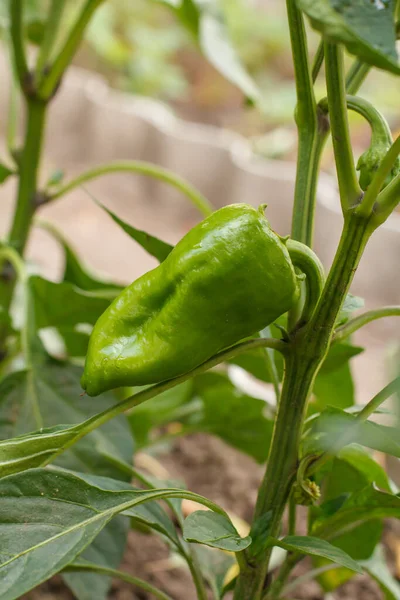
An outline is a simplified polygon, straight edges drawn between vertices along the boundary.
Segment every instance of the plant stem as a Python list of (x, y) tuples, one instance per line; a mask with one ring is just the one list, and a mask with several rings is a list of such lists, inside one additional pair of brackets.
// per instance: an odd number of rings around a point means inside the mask
[(14, 217), (9, 237), (9, 244), (12, 246), (21, 254), (23, 253), (27, 240), (34, 208), (35, 195), (37, 190), (37, 181), (39, 164), (45, 123), (46, 109), (46, 104), (39, 100), (30, 98), (27, 103), (27, 124), (22, 157), (19, 170), (20, 178), (16, 205)]
[(364, 63), (357, 59), (353, 63), (346, 77), (346, 89), (349, 94), (354, 94), (358, 91), (368, 74), (371, 68), (371, 66)]
[[(37, 189), (37, 179), (41, 150), (41, 145), (45, 121), (46, 105), (34, 98), (27, 98), (27, 123), (23, 150), (19, 168), (19, 183), (15, 211), (11, 228), (8, 238), (8, 243), (21, 255), (23, 254), (29, 233), (34, 209), (35, 196)], [(16, 278), (12, 276), (4, 279), (0, 278), (0, 306), (7, 313), (11, 304)], [(7, 332), (0, 327), (0, 351), (3, 345)], [(4, 262), (0, 267), (0, 275), (4, 266)]]
[(213, 208), (205, 197), (189, 183), (172, 172), (156, 165), (142, 161), (119, 161), (96, 167), (80, 175), (54, 192), (48, 195), (48, 200), (54, 200), (62, 196), (83, 184), (100, 176), (109, 174), (122, 172), (135, 173), (152, 177), (165, 182), (170, 185), (176, 188), (189, 198), (194, 205), (198, 208), (201, 213), (207, 216), (213, 212)]
[(346, 94), (343, 61), (343, 49), (340, 45), (325, 42), (325, 61), (328, 98), (329, 114), (338, 180), (341, 203), (343, 212), (356, 205), (359, 201), (362, 193), (358, 183), (351, 145), (347, 113)]
[(98, 7), (105, 0), (87, 0), (71, 30), (68, 34), (65, 44), (56, 58), (48, 74), (43, 80), (38, 89), (39, 96), (44, 99), (48, 99), (53, 95), (59, 84), (63, 74), (71, 62), (80, 43), (86, 28), (93, 14)]
[(187, 552), (189, 553), (185, 553), (185, 558), (189, 568), (196, 590), (198, 600), (207, 600), (208, 596), (204, 581), (199, 567), (198, 562), (196, 555), (192, 552)]
[(278, 351), (285, 355), (287, 351), (287, 344), (281, 340), (261, 338), (262, 339), (253, 339), (239, 344), (219, 353), (195, 369), (187, 373), (164, 382), (159, 383), (135, 394), (85, 421), (78, 434), (61, 448), (46, 461), (43, 465), (44, 466), (54, 461), (57, 457), (68, 449), (89, 433), (120, 414), (129, 410), (186, 381), (197, 375), (206, 371), (221, 363), (250, 350), (259, 348), (268, 347)]
[(336, 330), (332, 341), (336, 343), (345, 339), (359, 329), (368, 324), (376, 320), (386, 317), (400, 316), (400, 306), (388, 306), (369, 311), (347, 322)]
[[(265, 475), (259, 491), (253, 523), (253, 531), (257, 531), (257, 523), (267, 520), (269, 530), (263, 532), (263, 537), (278, 536), (282, 516), (298, 466), (298, 455), (304, 414), (308, 397), (319, 369), (328, 351), (336, 319), (349, 288), (365, 246), (373, 230), (368, 219), (361, 218), (352, 211), (346, 215), (344, 227), (337, 253), (321, 297), (310, 322), (304, 329), (299, 331), (289, 347), (289, 352), (286, 358), (286, 372)], [(241, 571), (237, 581), (234, 596), (235, 600), (259, 600), (262, 596), (265, 578), (268, 571), (271, 549), (263, 553), (252, 555), (251, 549), (260, 545), (260, 540), (254, 539), (251, 547), (246, 551), (247, 567)]]
[(316, 183), (319, 160), (322, 149), (319, 145), (317, 108), (313, 88), (309, 64), (306, 35), (302, 13), (297, 7), (295, 0), (286, 0), (293, 59), (295, 71), (297, 99), (296, 116), (299, 144), (292, 227), (292, 238), (309, 246), (312, 246), (313, 226), (315, 207)]
[(309, 321), (320, 297), (325, 281), (325, 274), (323, 266), (316, 254), (307, 246), (290, 238), (286, 245), (293, 265), (306, 275), (306, 298), (302, 312), (301, 318), (301, 322), (305, 323)]
[(24, 91), (27, 83), (27, 78), (29, 71), (25, 53), (23, 34), (23, 4), (22, 0), (9, 0), (10, 22), (10, 30), (13, 53), (13, 57), (15, 69), (22, 91)]
[(318, 76), (324, 60), (324, 43), (325, 42), (321, 41), (318, 47), (315, 55), (313, 64), (312, 69), (312, 80), (314, 84)]
[(37, 75), (39, 86), (43, 75), (43, 71), (48, 61), (58, 34), (63, 11), (66, 3), (59, 0), (52, 0), (48, 15), (46, 22), (46, 26), (43, 39), (41, 43), (36, 65), (36, 77)]
[(75, 572), (92, 572), (120, 579), (135, 586), (136, 587), (145, 591), (151, 594), (156, 598), (160, 600), (173, 600), (173, 598), (147, 582), (141, 579), (119, 570), (94, 564), (85, 562), (70, 565), (63, 570), (64, 573)]

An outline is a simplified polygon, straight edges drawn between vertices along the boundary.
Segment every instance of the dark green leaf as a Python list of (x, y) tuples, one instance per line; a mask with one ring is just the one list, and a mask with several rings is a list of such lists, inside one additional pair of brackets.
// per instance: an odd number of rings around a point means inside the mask
[(280, 540), (276, 540), (275, 544), (291, 552), (298, 552), (313, 556), (317, 556), (326, 558), (332, 561), (356, 572), (362, 573), (362, 569), (359, 564), (355, 561), (347, 554), (338, 548), (326, 541), (313, 536), (288, 536)]
[[(34, 363), (30, 370), (9, 375), (2, 381), (0, 391), (0, 439), (11, 438), (45, 427), (55, 427), (63, 423), (78, 424), (116, 403), (112, 394), (103, 394), (94, 400), (82, 396), (80, 381), (82, 369), (44, 357), (39, 361)], [(61, 466), (79, 471), (93, 471), (108, 476), (115, 476), (116, 469), (104, 455), (108, 454), (124, 462), (130, 462), (133, 451), (132, 438), (126, 418), (122, 414), (85, 437), (70, 450), (60, 455), (57, 461)]]
[(6, 165), (0, 163), (0, 184), (1, 184), (10, 176), (14, 173), (14, 171), (6, 166)]
[(324, 515), (319, 517), (314, 521), (311, 531), (313, 535), (333, 539), (339, 535), (345, 530), (348, 532), (358, 526), (361, 522), (392, 517), (399, 518), (400, 514), (400, 497), (380, 491), (371, 486), (367, 487), (352, 494), (343, 502), (341, 507), (335, 513), (328, 517)]
[(198, 430), (217, 435), (229, 444), (248, 454), (261, 463), (265, 461), (267, 457), (273, 428), (273, 422), (265, 416), (267, 406), (264, 401), (244, 394), (234, 386), (226, 376), (216, 373), (207, 373), (196, 378), (195, 383), (197, 393), (203, 402), (204, 412), (202, 420), (195, 425)]
[[(265, 353), (265, 349), (259, 349), (253, 350), (235, 357), (228, 362), (230, 362), (242, 368), (258, 379), (265, 382), (270, 383), (272, 382), (271, 374), (267, 362), (268, 358)], [(284, 368), (284, 363), (282, 355), (276, 352), (275, 361), (279, 379), (282, 380)]]
[(327, 38), (336, 42), (343, 43), (351, 53), (356, 55), (364, 62), (397, 74), (400, 72), (396, 47), (396, 37), (394, 13), (396, 0), (297, 0), (298, 5), (309, 17), (313, 26), (321, 32)]
[(400, 585), (391, 574), (386, 562), (383, 548), (379, 545), (370, 559), (361, 563), (366, 572), (376, 581), (382, 591), (384, 600), (400, 600)]
[(199, 495), (179, 490), (158, 490), (140, 491), (136, 490), (110, 491), (91, 485), (75, 474), (45, 469), (32, 469), (0, 480), (0, 536), (2, 541), (0, 559), (0, 573), (2, 600), (15, 600), (68, 565), (87, 547), (114, 516), (148, 501), (163, 499), (173, 496), (185, 497), (198, 502), (208, 502)]
[[(80, 560), (93, 561), (102, 566), (116, 568), (120, 565), (124, 554), (128, 531), (129, 531), (129, 522), (125, 517), (117, 516), (106, 525), (79, 557)], [(107, 598), (111, 582), (111, 577), (99, 577), (96, 573), (84, 572), (62, 573), (63, 578), (78, 600), (101, 600)]]
[(82, 290), (68, 282), (55, 283), (38, 276), (29, 278), (29, 284), (32, 291), (34, 300), (35, 320), (37, 328), (42, 328), (56, 326), (73, 326), (77, 324), (86, 323), (93, 325), (110, 304), (117, 294), (116, 290), (107, 289), (90, 292)]
[(141, 230), (135, 228), (125, 222), (109, 209), (99, 202), (96, 203), (109, 214), (112, 219), (134, 240), (138, 243), (151, 255), (161, 262), (167, 257), (172, 250), (173, 246)]
[(358, 355), (364, 351), (364, 348), (360, 347), (354, 346), (348, 343), (338, 343), (333, 345), (330, 349), (326, 358), (321, 368), (320, 372), (324, 374), (328, 374), (333, 372), (340, 368), (348, 363), (350, 359)]
[(222, 515), (208, 511), (196, 511), (188, 516), (184, 523), (183, 534), (186, 541), (193, 542), (228, 551), (234, 552), (238, 552), (243, 550), (249, 546), (251, 542), (250, 536), (241, 538), (231, 521)]
[(221, 600), (223, 597), (224, 584), (228, 571), (236, 562), (233, 555), (205, 545), (196, 545), (193, 549), (203, 576), (208, 583), (216, 600)]
[[(81, 428), (80, 424), (75, 426), (57, 426), (14, 438), (7, 439), (0, 441), (0, 476), (2, 477), (28, 469), (40, 466), (48, 459), (58, 451), (68, 442), (75, 438)], [(0, 395), (4, 394), (7, 395), (7, 388), (9, 389), (10, 383), (6, 378), (0, 385)], [(23, 376), (23, 373), (15, 373), (11, 376), (14, 381), (18, 378)]]

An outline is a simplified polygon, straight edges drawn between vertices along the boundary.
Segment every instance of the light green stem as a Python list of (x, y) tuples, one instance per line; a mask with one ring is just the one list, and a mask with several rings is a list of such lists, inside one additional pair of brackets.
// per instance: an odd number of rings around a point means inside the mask
[(81, 563), (74, 563), (70, 565), (63, 570), (64, 573), (79, 572), (91, 572), (119, 579), (133, 585), (133, 586), (151, 594), (156, 598), (160, 600), (173, 600), (173, 598), (149, 583), (139, 578), (119, 570), (90, 563), (83, 562)]
[(315, 55), (313, 64), (312, 69), (312, 80), (314, 84), (315, 82), (321, 69), (324, 59), (324, 43), (325, 42), (321, 41), (318, 47)]
[(368, 74), (372, 67), (362, 62), (357, 58), (353, 63), (346, 77), (346, 89), (349, 94), (355, 94), (359, 89), (366, 78)]
[(46, 22), (44, 36), (40, 46), (39, 52), (36, 65), (36, 73), (38, 84), (40, 85), (44, 76), (43, 71), (49, 60), (56, 39), (59, 32), (59, 29), (64, 8), (66, 3), (59, 0), (52, 0)]
[(15, 70), (20, 84), (21, 90), (25, 92), (25, 90), (29, 73), (25, 52), (23, 34), (23, 0), (9, 0), (10, 22), (10, 31), (13, 53), (13, 58)]
[(400, 316), (400, 306), (388, 306), (369, 311), (349, 321), (337, 329), (333, 338), (333, 342), (339, 342), (345, 339), (364, 326), (376, 320), (386, 317)]
[(353, 156), (348, 122), (343, 60), (343, 49), (340, 45), (325, 42), (325, 63), (329, 113), (339, 188), (342, 209), (344, 213), (359, 202), (362, 192), (359, 186)]
[(247, 351), (258, 348), (269, 347), (280, 352), (286, 356), (287, 344), (277, 339), (267, 339), (263, 338), (240, 343), (216, 355), (195, 369), (185, 374), (170, 380), (157, 384), (135, 394), (87, 420), (77, 435), (50, 457), (44, 465), (51, 463), (61, 454), (89, 433), (120, 414), (127, 411), (188, 380), (197, 375), (206, 371), (219, 364)]
[(46, 100), (50, 98), (54, 93), (65, 71), (71, 62), (75, 54), (83, 36), (85, 30), (94, 12), (104, 0), (86, 0), (85, 4), (81, 10), (77, 19), (71, 30), (68, 34), (65, 44), (56, 58), (49, 72), (43, 80), (38, 89), (38, 93), (40, 97)]
[(378, 225), (382, 224), (389, 218), (400, 202), (400, 174), (395, 177), (391, 183), (382, 190), (378, 196), (377, 202), (374, 208), (375, 212), (373, 216), (374, 222)]
[(74, 189), (89, 181), (101, 176), (113, 173), (120, 173), (125, 172), (130, 173), (134, 173), (151, 177), (162, 181), (176, 188), (189, 198), (192, 203), (196, 206), (203, 215), (208, 216), (213, 212), (213, 208), (205, 197), (189, 183), (172, 172), (156, 165), (142, 161), (120, 161), (96, 167), (80, 175), (54, 192), (48, 195), (48, 200), (54, 200), (68, 193)]
[(287, 242), (287, 248), (293, 264), (301, 270), (306, 276), (306, 298), (301, 317), (301, 325), (309, 321), (321, 295), (325, 281), (325, 276), (324, 269), (321, 262), (315, 253), (307, 246), (290, 238)]

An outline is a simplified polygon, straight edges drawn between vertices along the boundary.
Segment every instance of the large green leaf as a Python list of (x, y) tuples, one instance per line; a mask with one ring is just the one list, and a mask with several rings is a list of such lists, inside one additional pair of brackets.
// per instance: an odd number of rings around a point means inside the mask
[[(94, 400), (82, 396), (80, 382), (81, 368), (53, 360), (44, 355), (35, 360), (30, 369), (9, 375), (2, 382), (0, 388), (0, 438), (5, 439), (19, 436), (42, 428), (55, 427), (67, 423), (73, 425), (78, 424), (115, 403), (112, 393), (103, 394)], [(119, 416), (88, 435), (69, 450), (60, 456), (57, 462), (64, 467), (81, 471), (94, 471), (99, 474), (113, 476), (117, 471), (105, 456), (110, 455), (122, 461), (130, 463), (133, 451), (132, 438), (126, 417)], [(63, 434), (70, 435), (66, 429)]]
[(324, 540), (309, 536), (287, 536), (280, 540), (275, 540), (274, 544), (279, 546), (290, 552), (298, 552), (313, 556), (317, 556), (326, 558), (336, 563), (344, 566), (358, 573), (362, 573), (362, 569), (359, 564), (343, 551)]
[(396, 45), (396, 35), (394, 14), (396, 1), (394, 0), (297, 0), (297, 4), (309, 17), (313, 26), (320, 31), (328, 39), (345, 44), (348, 50), (367, 63), (392, 72), (398, 74), (400, 70)]
[[(76, 437), (81, 429), (81, 425), (71, 426), (61, 426), (63, 425), (44, 429), (39, 431), (9, 439), (0, 440), (0, 477), (2, 477), (28, 469), (38, 467), (42, 465), (62, 448), (67, 443)], [(15, 381), (20, 375), (18, 372), (9, 377)], [(0, 395), (5, 391), (4, 382), (0, 387)], [(10, 385), (10, 381), (8, 381), (6, 386)]]
[(222, 600), (224, 593), (224, 586), (227, 574), (229, 570), (236, 562), (233, 554), (224, 552), (204, 545), (198, 545), (193, 547), (193, 551), (196, 555), (197, 561), (204, 578), (208, 583), (212, 591), (215, 600)]
[(135, 228), (124, 221), (108, 208), (99, 202), (95, 201), (114, 221), (118, 225), (135, 241), (141, 245), (147, 252), (161, 262), (167, 257), (172, 250), (173, 246), (155, 237), (144, 231)]
[(338, 443), (343, 439), (343, 446), (352, 443), (357, 443), (363, 446), (400, 458), (400, 442), (399, 429), (394, 427), (386, 426), (369, 421), (358, 421), (356, 415), (341, 411), (332, 407), (328, 407), (315, 422), (313, 428), (313, 434), (306, 443), (313, 447), (314, 451), (319, 450), (330, 451), (337, 448)]
[(47, 327), (70, 326), (85, 323), (93, 325), (117, 295), (117, 289), (106, 289), (89, 292), (81, 289), (68, 282), (56, 283), (47, 280), (39, 276), (30, 277), (29, 283), (34, 302), (35, 322), (38, 329)]
[(267, 457), (273, 428), (273, 421), (265, 416), (267, 407), (264, 401), (247, 395), (238, 390), (225, 375), (216, 373), (207, 373), (196, 378), (195, 383), (196, 391), (203, 403), (203, 418), (193, 426), (199, 430), (218, 436), (232, 446), (248, 454), (261, 463), (265, 461)]
[(0, 573), (2, 600), (15, 600), (71, 563), (94, 539), (111, 519), (118, 514), (130, 510), (147, 501), (176, 497), (185, 497), (201, 503), (210, 504), (207, 500), (196, 494), (180, 490), (169, 489), (142, 491), (136, 490), (110, 491), (90, 484), (75, 474), (60, 471), (56, 472), (46, 469), (32, 469), (0, 480)]
[(242, 538), (230, 520), (222, 515), (208, 511), (196, 511), (187, 517), (184, 523), (183, 534), (186, 541), (203, 544), (212, 547), (232, 552), (239, 552), (248, 547), (251, 543), (251, 537), (249, 536)]

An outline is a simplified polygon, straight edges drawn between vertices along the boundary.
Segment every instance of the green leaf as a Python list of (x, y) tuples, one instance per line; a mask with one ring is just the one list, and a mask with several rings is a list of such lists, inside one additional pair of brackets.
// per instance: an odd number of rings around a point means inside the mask
[(118, 285), (111, 281), (100, 279), (95, 275), (90, 273), (90, 270), (85, 267), (73, 248), (70, 244), (64, 237), (58, 229), (48, 222), (43, 221), (39, 221), (39, 226), (52, 235), (62, 247), (65, 259), (64, 272), (62, 277), (62, 281), (70, 283), (85, 291), (104, 290), (120, 292), (124, 288)]
[(6, 179), (10, 176), (14, 174), (14, 171), (5, 165), (1, 163), (0, 164), (0, 184), (1, 184), (6, 181)]
[[(80, 381), (82, 369), (77, 367), (56, 361), (45, 356), (35, 360), (30, 370), (14, 373), (3, 379), (0, 385), (0, 439), (17, 437), (44, 427), (56, 427), (61, 423), (77, 424), (115, 404), (114, 396), (110, 393), (100, 395), (95, 401), (82, 396)], [(83, 471), (92, 471), (107, 476), (115, 476), (116, 469), (105, 456), (110, 455), (124, 462), (130, 462), (133, 451), (132, 438), (126, 418), (121, 415), (88, 435), (57, 459), (57, 463), (67, 468)], [(66, 429), (64, 435), (69, 435)]]
[[(40, 466), (67, 443), (76, 437), (82, 426), (61, 426), (63, 425), (45, 429), (21, 436), (0, 441), (0, 476), (2, 477), (28, 469)], [(7, 393), (3, 382), (0, 386), (0, 394)], [(14, 373), (10, 378), (14, 378), (20, 374)], [(11, 385), (8, 381), (7, 386)]]
[(354, 312), (359, 309), (364, 307), (365, 303), (363, 298), (355, 296), (351, 294), (347, 294), (342, 307), (339, 313), (338, 317), (336, 321), (336, 326), (346, 323), (351, 317)]
[(344, 44), (349, 52), (356, 55), (364, 62), (397, 74), (400, 72), (396, 47), (396, 35), (394, 15), (396, 0), (297, 0), (298, 5), (309, 17), (313, 26), (328, 39)]
[(383, 547), (378, 545), (373, 555), (370, 559), (361, 563), (364, 569), (378, 584), (383, 594), (383, 600), (400, 600), (400, 585), (391, 574), (388, 568), (385, 558)]
[[(94, 561), (101, 566), (116, 568), (120, 565), (124, 554), (129, 526), (129, 522), (125, 517), (117, 516), (110, 521), (100, 532), (89, 546), (80, 554), (79, 558), (90, 562)], [(66, 583), (78, 600), (102, 600), (107, 598), (112, 579), (104, 576), (100, 577), (95, 573), (85, 572), (77, 572), (65, 573), (61, 574)]]
[(314, 397), (309, 406), (308, 414), (323, 411), (327, 406), (331, 406), (344, 409), (354, 405), (354, 385), (349, 360), (362, 352), (364, 348), (353, 346), (347, 342), (336, 344), (331, 347), (327, 356), (318, 374), (314, 384), (313, 393)]
[(288, 536), (280, 540), (275, 540), (274, 544), (279, 546), (290, 552), (298, 552), (313, 556), (317, 556), (327, 558), (333, 562), (359, 573), (363, 573), (361, 566), (347, 554), (338, 548), (334, 546), (325, 540), (310, 536)]
[(180, 421), (183, 406), (187, 404), (192, 397), (193, 381), (190, 380), (182, 384), (157, 396), (150, 400), (134, 408), (130, 413), (128, 417), (135, 440), (138, 448), (147, 444), (150, 440), (150, 435), (153, 430), (163, 425), (176, 421)]
[[(267, 363), (268, 357), (265, 352), (265, 349), (260, 348), (260, 349), (253, 350), (235, 357), (230, 360), (229, 362), (240, 367), (258, 379), (268, 383), (272, 383), (271, 374)], [(275, 353), (275, 361), (280, 382), (283, 378), (284, 366), (283, 356), (279, 353)]]
[(165, 4), (170, 6), (175, 14), (194, 37), (198, 43), (202, 52), (211, 64), (229, 81), (236, 86), (253, 102), (258, 102), (260, 98), (260, 93), (254, 81), (244, 68), (231, 42), (223, 13), (220, 6), (216, 2), (205, 0), (161, 0)]
[(110, 491), (90, 484), (75, 474), (45, 469), (32, 469), (0, 480), (0, 537), (2, 541), (0, 560), (0, 579), (2, 583), (2, 600), (15, 600), (71, 563), (95, 538), (110, 520), (119, 513), (130, 510), (147, 501), (165, 499), (171, 497), (185, 497), (198, 502), (209, 504), (207, 500), (196, 494), (180, 490), (156, 490), (140, 491), (136, 490)]
[(385, 491), (389, 492), (393, 492), (392, 487), (384, 468), (375, 461), (365, 448), (357, 445), (351, 445), (342, 449), (337, 455), (338, 459), (345, 462), (350, 465), (363, 475), (368, 482), (376, 484), (376, 486)]
[(201, 7), (201, 11), (199, 29), (199, 41), (203, 53), (211, 64), (229, 81), (239, 88), (245, 95), (249, 99), (253, 102), (259, 102), (260, 98), (260, 93), (254, 81), (247, 72), (243, 66), (229, 39), (229, 35), (222, 14), (216, 10), (214, 3), (205, 3), (199, 0), (195, 3)]
[(200, 543), (211, 547), (233, 552), (238, 552), (243, 550), (251, 544), (251, 536), (241, 538), (231, 521), (222, 515), (208, 511), (196, 511), (190, 514), (184, 522), (183, 531), (184, 539), (189, 542)]
[(314, 437), (312, 442), (314, 450), (319, 449), (325, 451), (330, 451), (338, 442), (346, 436), (345, 446), (351, 443), (357, 443), (363, 446), (400, 458), (400, 441), (398, 428), (386, 426), (369, 421), (358, 421), (356, 416), (334, 408), (327, 408), (314, 423), (313, 428)]
[(173, 246), (141, 230), (137, 229), (120, 219), (116, 214), (99, 202), (96, 201), (99, 207), (109, 214), (116, 224), (120, 226), (132, 239), (141, 245), (144, 250), (161, 262), (167, 257), (172, 250)]
[(331, 539), (335, 539), (344, 529), (348, 532), (358, 526), (361, 522), (392, 517), (399, 518), (400, 514), (400, 497), (383, 492), (369, 485), (364, 489), (356, 491), (347, 498), (336, 512), (330, 516), (321, 516), (316, 519), (312, 525), (311, 533), (316, 536)]
[(117, 295), (117, 291), (113, 289), (107, 289), (89, 292), (82, 290), (69, 282), (55, 283), (38, 276), (34, 276), (29, 278), (29, 285), (32, 292), (34, 301), (35, 321), (37, 328), (75, 326), (76, 324), (87, 323), (93, 325)]
[(273, 428), (273, 421), (264, 416), (268, 407), (264, 401), (247, 395), (238, 390), (225, 375), (214, 373), (207, 373), (195, 379), (196, 392), (203, 402), (203, 418), (194, 425), (198, 430), (216, 435), (232, 446), (251, 456), (257, 461), (261, 463), (265, 461), (267, 457)]
[(229, 570), (236, 562), (233, 554), (220, 551), (218, 549), (203, 545), (199, 545), (193, 547), (199, 566), (204, 578), (208, 583), (216, 600), (222, 600), (226, 576)]

